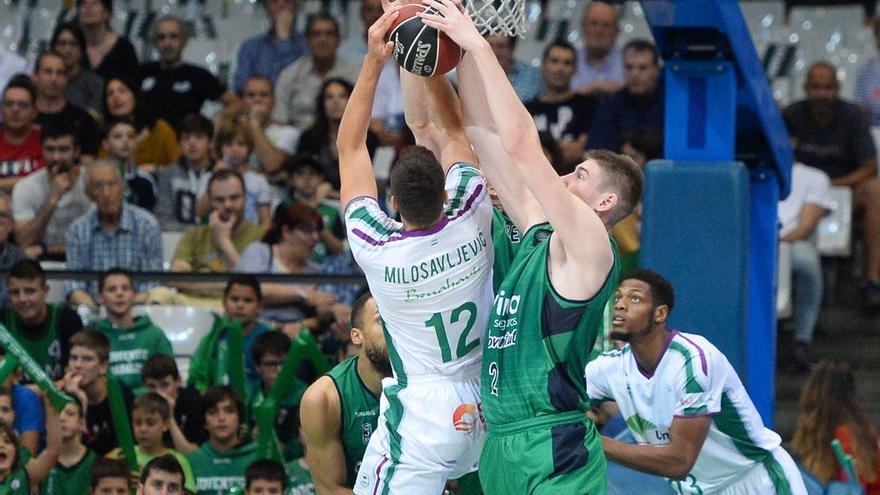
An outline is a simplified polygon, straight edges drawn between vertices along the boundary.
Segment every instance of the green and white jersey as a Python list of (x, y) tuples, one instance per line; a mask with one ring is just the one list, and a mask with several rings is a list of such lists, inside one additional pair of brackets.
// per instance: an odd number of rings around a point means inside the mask
[(227, 451), (219, 452), (214, 449), (209, 442), (205, 442), (196, 450), (186, 455), (189, 461), (195, 481), (197, 495), (226, 495), (231, 488), (237, 485), (243, 486), (245, 482), (245, 470), (256, 458), (256, 446), (252, 443), (243, 444)]
[(689, 475), (682, 481), (668, 480), (679, 494), (695, 494), (712, 493), (736, 483), (758, 463), (764, 464), (770, 472), (779, 468), (771, 452), (782, 444), (779, 435), (766, 428), (733, 367), (717, 348), (699, 335), (670, 331), (667, 341), (667, 347), (652, 375), (640, 368), (629, 345), (601, 355), (585, 367), (588, 396), (594, 401), (614, 400), (638, 444), (665, 445), (669, 443), (669, 428), (676, 417), (712, 416), (712, 421), (701, 450)]
[(409, 376), (429, 376), (478, 375), (481, 356), (481, 335), (487, 323), (492, 302), (492, 208), (486, 185), (478, 170), (472, 164), (456, 163), (448, 170), (445, 187), (449, 198), (441, 222), (425, 230), (408, 231), (382, 211), (374, 198), (360, 197), (350, 201), (345, 210), (347, 234), (352, 253), (365, 274), (384, 323), (389, 354), (398, 383), (405, 385)]
[(145, 315), (135, 318), (132, 326), (128, 328), (120, 328), (115, 326), (107, 319), (100, 321), (95, 328), (107, 337), (111, 344), (109, 357), (110, 371), (122, 382), (129, 386), (135, 395), (141, 395), (146, 391), (141, 378), (141, 369), (144, 363), (149, 357), (160, 353), (173, 356), (172, 346), (164, 332), (153, 324), (149, 318)]
[(286, 495), (316, 495), (313, 479), (309, 470), (300, 464), (300, 459), (296, 459), (286, 464), (287, 479), (287, 490)]

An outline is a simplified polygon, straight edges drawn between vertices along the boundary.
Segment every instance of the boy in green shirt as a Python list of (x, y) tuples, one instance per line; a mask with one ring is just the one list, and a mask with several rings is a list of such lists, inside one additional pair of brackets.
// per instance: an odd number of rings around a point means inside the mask
[(129, 386), (136, 395), (144, 393), (144, 386), (141, 379), (141, 369), (145, 361), (151, 356), (159, 353), (173, 355), (172, 346), (163, 331), (152, 323), (148, 316), (144, 315), (134, 318), (131, 311), (134, 303), (136, 294), (131, 273), (121, 268), (111, 268), (100, 277), (98, 301), (106, 308), (107, 318), (97, 324), (96, 329), (108, 337), (112, 346), (109, 358), (111, 372), (122, 382)]
[(163, 444), (163, 436), (168, 431), (171, 412), (169, 405), (161, 396), (155, 393), (148, 393), (136, 398), (132, 411), (132, 424), (136, 443), (135, 450), (138, 464), (142, 469), (151, 461), (156, 458), (167, 454), (173, 456), (180, 465), (186, 480), (185, 487), (190, 490), (195, 490), (195, 485), (190, 465), (185, 456)]
[(124, 461), (116, 459), (102, 458), (96, 461), (91, 471), (89, 495), (130, 495), (131, 491), (129, 470)]
[(89, 490), (89, 480), (92, 467), (97, 458), (96, 454), (85, 446), (82, 441), (82, 436), (86, 426), (84, 406), (81, 400), (75, 397), (73, 402), (66, 405), (59, 415), (59, 421), (61, 433), (61, 448), (57, 461), (40, 487), (40, 495), (79, 495), (85, 493)]
[(283, 466), (276, 461), (268, 459), (261, 459), (250, 464), (247, 468), (245, 474), (245, 495), (276, 495), (285, 494), (290, 495), (295, 492), (285, 491), (288, 485), (287, 475)]

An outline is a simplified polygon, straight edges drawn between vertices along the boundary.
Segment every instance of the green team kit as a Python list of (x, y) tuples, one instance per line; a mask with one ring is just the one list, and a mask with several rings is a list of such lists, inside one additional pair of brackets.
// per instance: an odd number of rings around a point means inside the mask
[(370, 392), (361, 380), (357, 372), (358, 356), (354, 356), (331, 369), (327, 374), (333, 381), (339, 394), (342, 423), (341, 428), (341, 437), (344, 449), (347, 473), (346, 486), (351, 487), (355, 485), (360, 464), (371, 436), (377, 426), (379, 414), (379, 399)]
[(97, 324), (96, 330), (104, 334), (110, 342), (111, 347), (109, 358), (110, 370), (119, 380), (131, 388), (135, 395), (140, 395), (144, 393), (145, 389), (141, 379), (141, 369), (145, 361), (151, 356), (159, 353), (173, 356), (172, 346), (162, 330), (154, 325), (146, 315), (135, 318), (132, 326), (127, 328), (120, 328), (115, 326), (108, 320), (103, 320)]
[(60, 330), (62, 306), (55, 304), (47, 304), (48, 310), (47, 320), (40, 335), (36, 336), (25, 333), (20, 316), (9, 306), (3, 312), (3, 322), (10, 333), (32, 357), (37, 363), (41, 365), (48, 376), (57, 379), (63, 377), (62, 348)]
[(216, 451), (209, 442), (205, 442), (196, 450), (187, 455), (195, 480), (197, 495), (225, 495), (227, 491), (238, 485), (243, 486), (245, 481), (244, 473), (248, 465), (256, 460), (256, 446), (252, 443), (247, 443), (223, 452)]
[(76, 463), (70, 467), (66, 467), (57, 462), (50, 471), (47, 477), (40, 485), (40, 495), (80, 495), (89, 492), (91, 468), (97, 459), (97, 455), (92, 450), (87, 450), (82, 458)]

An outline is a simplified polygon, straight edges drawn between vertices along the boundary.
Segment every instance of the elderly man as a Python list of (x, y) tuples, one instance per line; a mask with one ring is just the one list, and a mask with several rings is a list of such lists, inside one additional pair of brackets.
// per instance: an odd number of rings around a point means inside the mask
[(37, 116), (36, 101), (36, 90), (30, 78), (23, 73), (12, 78), (3, 91), (0, 107), (0, 152), (0, 190), (9, 193), (19, 180), (43, 167), (39, 130), (34, 125)]
[(615, 46), (618, 32), (619, 14), (617, 8), (604, 1), (593, 1), (586, 9), (582, 22), (582, 28), (584, 40), (584, 48), (578, 54), (578, 67), (573, 82), (573, 86), (583, 93), (599, 93), (610, 94), (620, 89), (624, 81), (623, 58), (621, 51)]
[[(90, 164), (87, 175), (86, 190), (96, 207), (74, 221), (67, 233), (67, 268), (73, 270), (103, 271), (115, 267), (124, 268), (134, 272), (149, 271), (160, 271), (162, 267), (162, 248), (159, 224), (155, 217), (145, 209), (123, 202), (125, 186), (118, 167), (112, 162), (100, 160)], [(65, 283), (69, 303), (94, 305), (94, 297), (98, 293), (96, 283), (78, 280)], [(143, 300), (145, 291), (153, 284), (140, 282), (137, 286), (138, 300)]]
[(268, 33), (248, 39), (241, 46), (238, 53), (235, 77), (235, 90), (240, 92), (248, 78), (255, 75), (261, 75), (267, 78), (273, 85), (283, 69), (308, 53), (308, 49), (303, 35), (295, 31), (295, 22), (298, 0), (265, 0), (264, 5), (271, 24)]

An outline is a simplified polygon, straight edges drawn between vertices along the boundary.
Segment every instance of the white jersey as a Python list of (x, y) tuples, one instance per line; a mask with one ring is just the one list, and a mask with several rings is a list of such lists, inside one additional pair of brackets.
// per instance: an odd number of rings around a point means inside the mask
[(676, 417), (712, 416), (712, 421), (703, 446), (689, 475), (683, 481), (668, 480), (675, 491), (681, 494), (706, 494), (718, 492), (739, 482), (759, 464), (764, 464), (774, 483), (786, 484), (786, 476), (772, 452), (782, 444), (780, 436), (765, 427), (757, 411), (735, 371), (727, 359), (715, 346), (699, 335), (670, 331), (667, 346), (653, 374), (649, 375), (640, 368), (629, 345), (601, 355), (586, 366), (587, 394), (592, 401), (614, 400), (638, 444), (663, 445), (669, 444), (669, 428)]
[(446, 187), (449, 199), (440, 223), (428, 229), (417, 231), (404, 231), (402, 224), (391, 219), (380, 209), (375, 199), (368, 197), (355, 198), (346, 207), (345, 216), (347, 236), (354, 258), (363, 270), (385, 326), (387, 346), (395, 375), (399, 382), (405, 383), (408, 376), (451, 376), (464, 373), (470, 376), (479, 376), (482, 349), (481, 338), (486, 327), (493, 298), (492, 289), (493, 250), (491, 240), (492, 207), (486, 185), (478, 170), (472, 164), (456, 163), (447, 172)]

